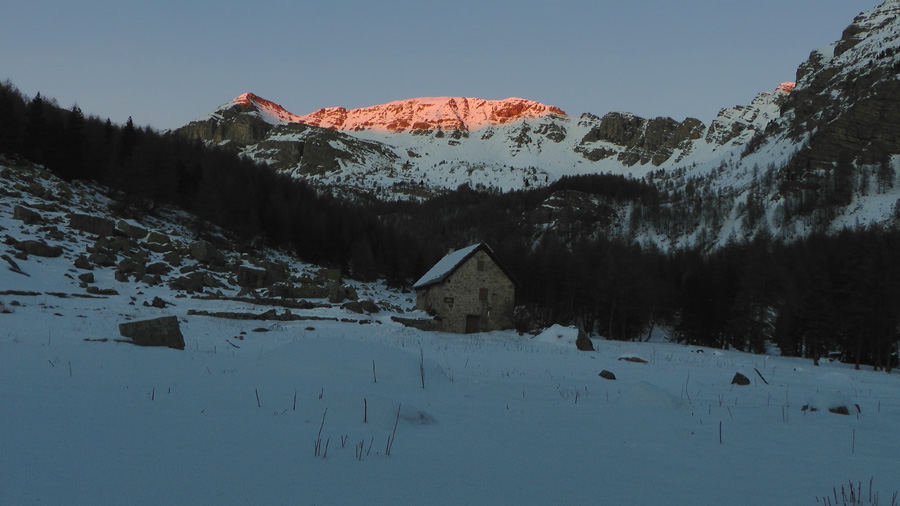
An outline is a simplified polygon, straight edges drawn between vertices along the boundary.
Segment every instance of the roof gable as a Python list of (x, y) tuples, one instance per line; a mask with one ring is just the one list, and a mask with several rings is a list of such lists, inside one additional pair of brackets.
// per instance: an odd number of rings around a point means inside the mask
[(490, 247), (484, 243), (478, 243), (447, 254), (419, 279), (413, 286), (414, 289), (421, 288), (444, 281), (449, 276), (470, 257), (480, 250), (484, 250), (488, 255), (509, 278), (515, 283), (515, 279), (511, 275), (497, 260)]

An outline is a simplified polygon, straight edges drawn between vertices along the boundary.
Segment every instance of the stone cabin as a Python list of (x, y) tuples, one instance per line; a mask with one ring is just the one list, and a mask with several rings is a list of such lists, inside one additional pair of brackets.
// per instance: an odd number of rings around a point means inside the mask
[(413, 285), (417, 299), (416, 307), (429, 313), (441, 324), (439, 330), (452, 333), (473, 333), (512, 328), (515, 297), (515, 281), (512, 275), (502, 266), (489, 246), (483, 242), (447, 254)]

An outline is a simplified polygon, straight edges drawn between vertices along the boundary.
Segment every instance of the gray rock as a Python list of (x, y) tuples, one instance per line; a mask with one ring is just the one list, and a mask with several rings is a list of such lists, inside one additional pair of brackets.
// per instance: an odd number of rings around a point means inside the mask
[(130, 238), (135, 239), (142, 239), (148, 235), (148, 231), (141, 227), (133, 225), (123, 220), (121, 220), (116, 223), (116, 230)]
[(181, 255), (174, 251), (170, 251), (163, 255), (163, 260), (167, 263), (172, 266), (178, 266), (182, 263), (183, 259)]
[(605, 379), (610, 380), (616, 380), (616, 376), (611, 372), (607, 370), (602, 370), (599, 374), (599, 376)]
[(172, 269), (172, 267), (166, 263), (162, 262), (156, 262), (150, 264), (146, 266), (146, 273), (152, 275), (167, 275)]
[(113, 296), (119, 294), (117, 290), (113, 289), (102, 289), (98, 287), (94, 286), (90, 286), (85, 290), (90, 294), (96, 295)]
[(123, 323), (119, 325), (119, 330), (121, 335), (132, 339), (135, 344), (142, 346), (167, 346), (171, 348), (183, 350), (185, 347), (184, 339), (176, 316), (168, 316), (154, 319)]
[(154, 298), (150, 304), (153, 307), (160, 308), (164, 308), (168, 305), (172, 305), (172, 303), (170, 303), (158, 297), (154, 297)]
[(576, 346), (578, 350), (583, 351), (596, 351), (591, 340), (583, 331), (579, 330), (576, 340)]
[(43, 222), (43, 217), (37, 212), (17, 204), (14, 208), (14, 212), (13, 217), (16, 220), (20, 220), (27, 224), (32, 224), (39, 223)]
[(237, 277), (237, 284), (242, 287), (253, 288), (260, 288), (271, 285), (267, 271), (268, 270), (242, 265), (238, 268)]
[(146, 274), (141, 277), (140, 280), (141, 283), (153, 286), (158, 285), (162, 283), (162, 278), (158, 274), (154, 275)]
[(94, 235), (97, 235), (102, 237), (111, 236), (115, 233), (115, 223), (111, 220), (105, 218), (82, 214), (73, 213), (68, 215), (69, 221), (69, 227), (78, 230)]
[(145, 242), (162, 245), (170, 243), (170, 239), (167, 235), (157, 231), (150, 231)]
[(199, 240), (191, 244), (189, 248), (191, 257), (200, 262), (208, 264), (215, 264), (222, 265), (225, 261), (225, 257), (216, 247), (207, 241), (203, 240)]
[(110, 267), (116, 265), (116, 256), (105, 253), (100, 252), (96, 252), (91, 254), (88, 261), (101, 267)]
[(28, 241), (23, 241), (14, 245), (16, 249), (27, 254), (44, 257), (57, 257), (61, 256), (63, 252), (63, 248), (59, 246), (51, 246), (41, 241), (30, 240)]
[(360, 302), (356, 301), (351, 301), (345, 303), (341, 305), (341, 309), (347, 310), (355, 313), (362, 314), (364, 311)]
[(137, 271), (138, 265), (136, 262), (129, 258), (127, 258), (120, 261), (116, 267), (117, 272), (125, 274), (135, 272)]
[(741, 386), (745, 386), (750, 385), (750, 381), (747, 377), (740, 373), (736, 373), (731, 382), (733, 384)]
[(87, 273), (79, 274), (78, 278), (81, 282), (89, 284), (94, 283), (95, 279), (94, 275), (91, 271)]
[(362, 309), (367, 313), (371, 314), (380, 312), (379, 306), (374, 302), (370, 300), (363, 300), (358, 302)]

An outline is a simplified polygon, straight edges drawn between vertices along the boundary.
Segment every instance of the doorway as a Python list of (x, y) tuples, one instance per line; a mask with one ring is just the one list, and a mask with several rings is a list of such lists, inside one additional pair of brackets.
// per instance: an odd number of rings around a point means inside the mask
[(480, 332), (480, 315), (466, 315), (466, 323), (465, 334)]

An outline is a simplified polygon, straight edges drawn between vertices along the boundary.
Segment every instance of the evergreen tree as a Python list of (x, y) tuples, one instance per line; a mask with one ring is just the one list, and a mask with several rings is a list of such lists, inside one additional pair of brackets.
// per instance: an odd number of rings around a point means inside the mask
[(44, 116), (44, 102), (39, 92), (35, 97), (29, 102), (26, 109), (25, 128), (25, 132), (23, 144), (23, 155), (30, 160), (39, 163), (44, 163), (44, 157), (46, 138), (46, 124)]

